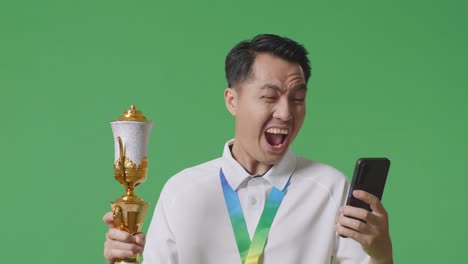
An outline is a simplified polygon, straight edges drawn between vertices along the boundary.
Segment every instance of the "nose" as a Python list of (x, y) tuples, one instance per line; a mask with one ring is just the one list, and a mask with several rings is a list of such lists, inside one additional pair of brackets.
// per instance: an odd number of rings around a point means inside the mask
[(273, 117), (282, 121), (287, 121), (291, 120), (293, 116), (292, 113), (291, 109), (291, 105), (288, 99), (286, 98), (281, 98), (283, 99), (279, 100), (275, 108), (275, 110), (273, 114)]

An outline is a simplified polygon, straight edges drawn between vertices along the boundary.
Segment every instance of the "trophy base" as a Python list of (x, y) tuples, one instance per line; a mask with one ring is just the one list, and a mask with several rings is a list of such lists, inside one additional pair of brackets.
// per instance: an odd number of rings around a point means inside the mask
[(145, 218), (148, 207), (148, 203), (144, 202), (135, 203), (129, 202), (124, 202), (116, 201), (111, 204), (114, 218), (114, 225), (121, 230), (125, 231), (131, 234), (135, 234), (141, 231), (142, 226)]
[[(117, 200), (116, 202), (111, 203), (114, 219), (114, 225), (121, 230), (125, 231), (131, 234), (135, 234), (141, 231), (142, 226), (145, 218), (148, 207), (148, 203), (142, 201), (136, 202), (125, 202)], [(114, 264), (140, 264), (140, 254), (134, 254), (133, 256), (125, 259), (118, 259), (114, 261)]]
[(115, 261), (114, 264), (140, 264), (140, 262), (138, 261), (132, 261), (118, 260), (120, 261)]

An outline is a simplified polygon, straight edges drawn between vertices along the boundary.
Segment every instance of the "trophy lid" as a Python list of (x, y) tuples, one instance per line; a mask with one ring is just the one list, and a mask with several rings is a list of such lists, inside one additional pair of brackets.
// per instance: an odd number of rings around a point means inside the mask
[(141, 111), (137, 110), (135, 106), (133, 105), (131, 105), (130, 110), (128, 110), (124, 111), (123, 115), (120, 116), (118, 120), (119, 121), (140, 121), (144, 122), (148, 121)]

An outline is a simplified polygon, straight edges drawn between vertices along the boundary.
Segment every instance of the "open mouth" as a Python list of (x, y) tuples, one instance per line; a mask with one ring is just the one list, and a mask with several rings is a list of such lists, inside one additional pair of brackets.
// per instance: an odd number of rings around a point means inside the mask
[(266, 140), (268, 143), (269, 144), (274, 147), (280, 147), (285, 141), (288, 135), (289, 131), (289, 129), (271, 128), (270, 128), (266, 130), (265, 135)]

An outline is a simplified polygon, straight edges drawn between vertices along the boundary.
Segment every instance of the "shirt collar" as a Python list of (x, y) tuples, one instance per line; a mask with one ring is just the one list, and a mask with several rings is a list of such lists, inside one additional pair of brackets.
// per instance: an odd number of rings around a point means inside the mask
[[(234, 140), (230, 140), (225, 144), (224, 148), (222, 160), (222, 169), (227, 181), (233, 190), (237, 191), (241, 184), (245, 181), (257, 175), (252, 175), (243, 168), (233, 157), (231, 153), (230, 147), (234, 142)], [(289, 148), (286, 153), (281, 160), (263, 175), (263, 178), (271, 184), (280, 190), (283, 190), (286, 186), (287, 183), (295, 168), (296, 164), (296, 157)]]

